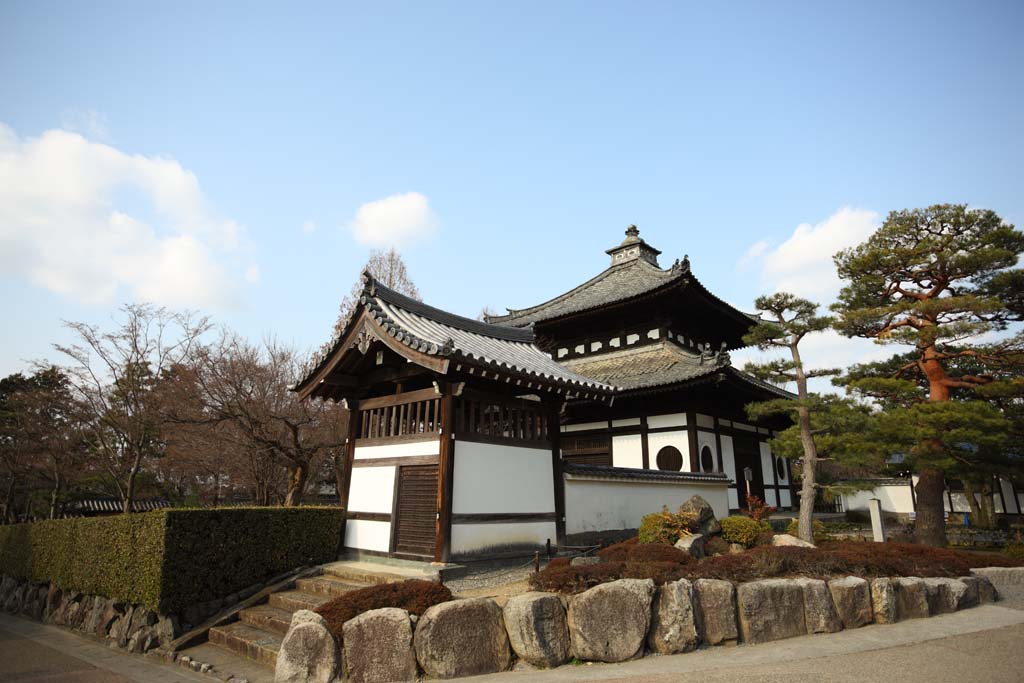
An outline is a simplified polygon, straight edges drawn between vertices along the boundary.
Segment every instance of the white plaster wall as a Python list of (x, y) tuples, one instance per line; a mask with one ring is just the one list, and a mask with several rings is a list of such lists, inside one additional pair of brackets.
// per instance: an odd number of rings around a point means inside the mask
[(391, 524), (387, 522), (362, 520), (347, 520), (345, 532), (345, 547), (384, 552), (388, 552), (390, 548), (390, 530)]
[(674, 413), (669, 414), (649, 416), (647, 420), (649, 429), (657, 429), (671, 427), (686, 426), (687, 422), (685, 413)]
[(537, 513), (554, 512), (554, 488), (550, 450), (479, 443), (455, 440), (454, 471), (453, 514), (480, 513)]
[(613, 420), (611, 425), (614, 427), (639, 426), (641, 423), (641, 418), (637, 417), (632, 418), (628, 418)]
[[(616, 467), (643, 469), (642, 446), (642, 438), (640, 434), (612, 436), (612, 464)], [(652, 450), (652, 459), (651, 466), (654, 467)]]
[[(702, 463), (700, 461), (699, 455), (703, 450), (704, 446), (708, 446), (712, 452), (713, 464), (711, 472), (715, 472), (718, 468), (717, 463), (717, 447), (715, 435), (712, 433), (697, 431), (698, 451), (698, 465), (699, 471), (704, 472)], [(685, 464), (683, 469), (689, 469)]]
[(690, 471), (689, 448), (688, 432), (684, 430), (678, 431), (664, 432), (648, 434), (648, 439), (650, 463), (651, 469), (657, 469), (657, 454), (660, 449), (669, 445), (676, 447), (680, 452), (682, 456), (683, 462), (681, 471), (685, 472)]
[(357, 467), (352, 469), (348, 511), (365, 512), (391, 513), (394, 493), (394, 480), (396, 467), (391, 466), (381, 467)]
[[(721, 441), (724, 471), (731, 481), (736, 482), (735, 462), (732, 437), (727, 435), (722, 435)], [(738, 509), (738, 494), (734, 489), (728, 492), (728, 504), (730, 509)]]
[(675, 510), (692, 495), (699, 495), (706, 499), (720, 518), (728, 515), (729, 505), (726, 483), (700, 483), (692, 482), (672, 483), (633, 481), (602, 481), (567, 478), (565, 483), (566, 517), (566, 533), (575, 533), (638, 528), (643, 515), (659, 511), (664, 505)]
[(779, 505), (774, 489), (765, 489), (765, 502), (767, 505), (774, 506), (778, 507)]
[(427, 456), (439, 454), (439, 440), (436, 436), (428, 440), (372, 446), (356, 446), (354, 459), (369, 459), (399, 457)]
[(701, 414), (696, 414), (695, 417), (697, 426), (708, 428), (714, 428), (714, 421), (713, 417)]
[(1002, 497), (1006, 502), (1008, 508), (1007, 512), (1011, 514), (1019, 514), (1021, 510), (1017, 503), (1013, 488), (1010, 482), (1004, 479), (1000, 479), (1000, 483), (1003, 495)]
[(792, 499), (791, 492), (788, 489), (780, 491), (780, 496), (779, 507), (789, 507), (793, 505)]
[(758, 443), (761, 462), (763, 483), (766, 486), (774, 485), (775, 470), (774, 459), (771, 453), (770, 448), (767, 442), (762, 441)]
[(451, 550), (454, 556), (479, 554), (489, 549), (497, 551), (509, 546), (543, 546), (549, 538), (553, 546), (557, 544), (556, 527), (555, 522), (538, 522), (534, 523), (452, 524)]
[(845, 510), (868, 510), (868, 500), (877, 497), (880, 501), (882, 510), (894, 513), (906, 514), (914, 511), (912, 495), (909, 485), (893, 485), (889, 486), (881, 486), (869, 491), (860, 491), (850, 494), (843, 495), (843, 504)]

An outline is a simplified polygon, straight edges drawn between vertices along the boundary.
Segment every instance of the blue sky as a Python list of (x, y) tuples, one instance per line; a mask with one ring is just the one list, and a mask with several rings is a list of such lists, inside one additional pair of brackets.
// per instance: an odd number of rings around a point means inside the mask
[[(760, 292), (784, 286), (826, 302), (834, 293), (830, 253), (865, 237), (889, 210), (948, 201), (993, 208), (1009, 222), (1024, 224), (1022, 112), (1024, 108), (1024, 3), (692, 3), (55, 3), (36, 1), (0, 3), (0, 279), (6, 332), (0, 342), (0, 374), (22, 369), (27, 359), (57, 356), (48, 345), (67, 339), (61, 319), (104, 322), (120, 302), (144, 298), (174, 306), (193, 306), (253, 339), (270, 334), (309, 349), (327, 339), (340, 298), (349, 291), (371, 247), (397, 241), (426, 301), (473, 317), (483, 308), (523, 307), (554, 296), (597, 273), (630, 222), (663, 253), (663, 266), (689, 253), (695, 273), (714, 293), (747, 310)], [(865, 357), (873, 351), (834, 340), (818, 344), (821, 365)]]

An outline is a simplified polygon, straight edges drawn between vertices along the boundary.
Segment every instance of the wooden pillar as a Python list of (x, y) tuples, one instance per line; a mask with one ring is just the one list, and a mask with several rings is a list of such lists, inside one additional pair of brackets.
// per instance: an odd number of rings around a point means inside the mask
[(440, 432), (437, 505), (434, 562), (449, 562), (451, 555), (451, 529), (454, 477), (454, 400), (450, 387), (445, 386), (443, 395), (440, 400)]
[(565, 545), (565, 485), (562, 467), (561, 448), (561, 435), (559, 415), (559, 404), (551, 403), (548, 408), (547, 415), (547, 429), (551, 445), (552, 468), (556, 529), (556, 546), (560, 548)]
[[(348, 401), (349, 411), (349, 420), (347, 437), (345, 445), (346, 452), (344, 470), (342, 474), (341, 490), (338, 492), (339, 496), (340, 506), (344, 511), (344, 516), (348, 518), (348, 506), (357, 435), (358, 437), (361, 416), (358, 401)], [(344, 548), (344, 542), (346, 522), (343, 526), (342, 537), (339, 541), (339, 549)]]
[(721, 427), (718, 417), (714, 417), (714, 423), (716, 447), (717, 454), (716, 456), (717, 472), (724, 472), (724, 458), (722, 450)]
[(645, 415), (640, 418), (641, 422), (641, 435), (642, 457), (642, 467), (646, 470), (651, 469), (650, 462), (647, 416)]
[(696, 415), (695, 411), (686, 411), (689, 452), (689, 472), (700, 472)]

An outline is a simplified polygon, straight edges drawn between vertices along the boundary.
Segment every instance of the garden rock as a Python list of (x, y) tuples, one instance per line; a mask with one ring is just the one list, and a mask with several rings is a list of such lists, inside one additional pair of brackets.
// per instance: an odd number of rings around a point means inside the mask
[(323, 623), (301, 615), (296, 622), (297, 612), (285, 637), (282, 642), (278, 653), (274, 677), (275, 683), (331, 683), (340, 668), (340, 658), (336, 641)]
[(862, 578), (850, 576), (829, 580), (828, 586), (834, 604), (839, 617), (845, 629), (858, 628), (872, 622), (873, 616), (870, 585), (868, 581)]
[(739, 630), (742, 640), (749, 643), (761, 643), (803, 635), (808, 632), (806, 621), (802, 586), (799, 582), (785, 579), (766, 579), (738, 585), (737, 590), (737, 609)]
[(417, 622), (413, 641), (418, 662), (429, 677), (450, 678), (503, 671), (511, 666), (511, 655), (501, 609), (492, 599), (476, 598), (441, 603), (428, 608)]
[(695, 608), (700, 624), (699, 631), (707, 645), (718, 645), (728, 641), (735, 641), (738, 637), (736, 618), (736, 601), (735, 588), (731, 582), (713, 579), (699, 579), (694, 582)]
[(803, 591), (804, 616), (808, 634), (823, 633), (833, 633), (842, 630), (843, 624), (836, 609), (825, 581), (807, 578), (794, 579)]
[(572, 558), (570, 562), (570, 566), (583, 566), (601, 564), (601, 558), (596, 556), (581, 556)]
[(687, 536), (680, 537), (678, 541), (675, 543), (675, 547), (686, 552), (696, 559), (702, 559), (705, 555), (704, 545), (707, 538), (702, 534), (697, 533)]
[(892, 579), (888, 578), (877, 578), (870, 581), (873, 616), (875, 622), (881, 624), (896, 623), (898, 616), (896, 594)]
[(667, 583), (660, 587), (652, 603), (651, 624), (647, 639), (648, 648), (652, 651), (661, 654), (673, 654), (687, 652), (696, 648), (701, 640), (699, 628), (700, 622), (693, 585), (688, 580), (682, 579), (671, 583)]
[(621, 579), (596, 586), (572, 598), (569, 603), (568, 618), (571, 652), (577, 658), (583, 660), (609, 662), (619, 662), (627, 660), (642, 652), (643, 645), (651, 620), (651, 603), (655, 588), (653, 580)]
[(901, 620), (917, 618), (925, 618), (930, 616), (927, 587), (923, 580), (917, 577), (901, 577), (893, 580), (896, 596), (897, 618)]
[(680, 513), (691, 513), (695, 515), (697, 519), (697, 527), (696, 532), (705, 536), (709, 536), (720, 533), (722, 528), (720, 523), (715, 516), (713, 508), (705, 499), (698, 495), (694, 495), (684, 502), (680, 508)]
[(948, 578), (926, 578), (922, 580), (926, 587), (929, 610), (932, 615), (954, 612), (962, 608), (961, 601), (966, 606), (970, 601), (969, 590), (966, 584), (956, 579)]
[(1020, 585), (1024, 584), (1024, 567), (989, 567), (981, 568), (971, 569), (971, 575), (987, 578), (997, 589), (1000, 585)]
[(416, 679), (417, 667), (413, 646), (413, 627), (407, 611), (399, 608), (383, 608), (366, 612), (344, 622), (342, 639), (347, 680), (353, 683), (373, 683), (387, 681), (412, 681)]
[(503, 616), (511, 647), (518, 657), (535, 667), (552, 668), (564, 664), (569, 658), (569, 635), (566, 612), (559, 596), (549, 593), (531, 592), (509, 598), (503, 610)]
[(997, 593), (995, 588), (987, 578), (979, 576), (967, 576), (959, 579), (969, 586), (969, 590), (972, 585), (977, 591), (977, 604), (987, 604), (997, 601)]
[(168, 644), (176, 638), (181, 632), (177, 616), (173, 615), (160, 615), (153, 630), (162, 646)]
[(772, 545), (779, 547), (803, 547), (814, 548), (815, 545), (789, 534), (776, 534), (772, 539)]
[(105, 604), (104, 609), (93, 631), (98, 637), (106, 637), (109, 633), (117, 619), (122, 615), (123, 605), (111, 599)]
[(741, 554), (745, 552), (746, 548), (742, 544), (736, 543), (729, 543), (729, 554)]

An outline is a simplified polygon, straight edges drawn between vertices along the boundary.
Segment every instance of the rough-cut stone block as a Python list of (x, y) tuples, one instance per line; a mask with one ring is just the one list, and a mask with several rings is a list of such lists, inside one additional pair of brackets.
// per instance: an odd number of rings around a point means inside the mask
[(990, 581), (986, 577), (972, 575), (967, 577), (960, 577), (960, 580), (965, 582), (969, 587), (973, 586), (977, 593), (977, 604), (987, 604), (997, 601), (997, 591)]
[(590, 661), (619, 662), (627, 660), (641, 653), (651, 618), (651, 603), (655, 588), (652, 580), (623, 579), (596, 586), (572, 598), (569, 603), (568, 622), (572, 655), (579, 659)]
[(413, 646), (413, 627), (407, 610), (395, 608), (384, 608), (365, 612), (344, 623), (342, 639), (347, 680), (351, 683), (379, 683), (405, 681), (415, 681), (417, 673), (417, 666)]
[(123, 614), (124, 604), (110, 599), (105, 605), (104, 609), (93, 631), (98, 637), (107, 637), (113, 626)]
[(967, 585), (957, 579), (949, 578), (926, 578), (922, 580), (925, 584), (930, 614), (935, 615), (956, 612), (960, 607), (961, 602), (969, 602), (968, 589)]
[(155, 634), (161, 645), (166, 645), (173, 641), (178, 635), (182, 633), (177, 616), (173, 615), (160, 615), (153, 629)]
[(721, 532), (722, 528), (720, 523), (715, 516), (713, 508), (705, 499), (697, 495), (693, 495), (679, 508), (682, 513), (691, 513), (696, 515), (698, 527), (697, 531), (705, 536), (710, 536)]
[(275, 670), (275, 683), (332, 683), (340, 667), (340, 657), (337, 644), (333, 636), (323, 624), (312, 620), (295, 622), (295, 620), (283, 640), (278, 653)]
[(897, 617), (900, 621), (915, 618), (925, 618), (930, 616), (927, 586), (920, 577), (900, 577), (893, 580), (896, 595)]
[(701, 632), (704, 642), (710, 645), (718, 645), (728, 641), (735, 641), (738, 637), (736, 618), (736, 592), (732, 582), (712, 579), (699, 579), (693, 583)]
[(801, 587), (803, 593), (805, 623), (808, 634), (825, 633), (832, 633), (842, 630), (843, 626), (825, 581), (807, 578), (801, 578), (793, 580)]
[(442, 603), (428, 608), (417, 622), (414, 637), (414, 646), (419, 664), (429, 677), (450, 678), (496, 672), (508, 669), (511, 663), (511, 653), (500, 607), (492, 599), (476, 598)]
[(779, 547), (803, 547), (814, 548), (815, 545), (790, 534), (776, 534), (772, 539), (772, 545)]
[(871, 580), (871, 598), (874, 622), (881, 624), (895, 623), (898, 619), (897, 600), (893, 580), (889, 578), (877, 578)]
[(807, 634), (807, 629), (802, 586), (798, 582), (784, 579), (767, 579), (742, 584), (737, 587), (737, 606), (738, 622), (741, 639), (748, 643), (760, 643), (788, 638)]
[(675, 543), (675, 547), (686, 552), (696, 559), (702, 559), (705, 555), (704, 545), (707, 537), (700, 533), (682, 537)]
[(971, 575), (987, 578), (997, 589), (1002, 585), (1020, 585), (1024, 584), (1024, 567), (988, 567), (971, 569)]
[(503, 618), (512, 648), (520, 659), (540, 668), (553, 668), (565, 663), (569, 657), (569, 635), (565, 608), (559, 596), (551, 593), (531, 592), (509, 598), (503, 610)]
[(866, 579), (852, 576), (848, 576), (829, 580), (828, 585), (836, 610), (845, 629), (857, 628), (872, 622), (873, 616), (870, 585)]
[(665, 584), (658, 589), (652, 604), (651, 623), (647, 638), (648, 649), (660, 654), (673, 654), (685, 652), (695, 649), (700, 643), (700, 620), (693, 586), (688, 580), (683, 579)]

